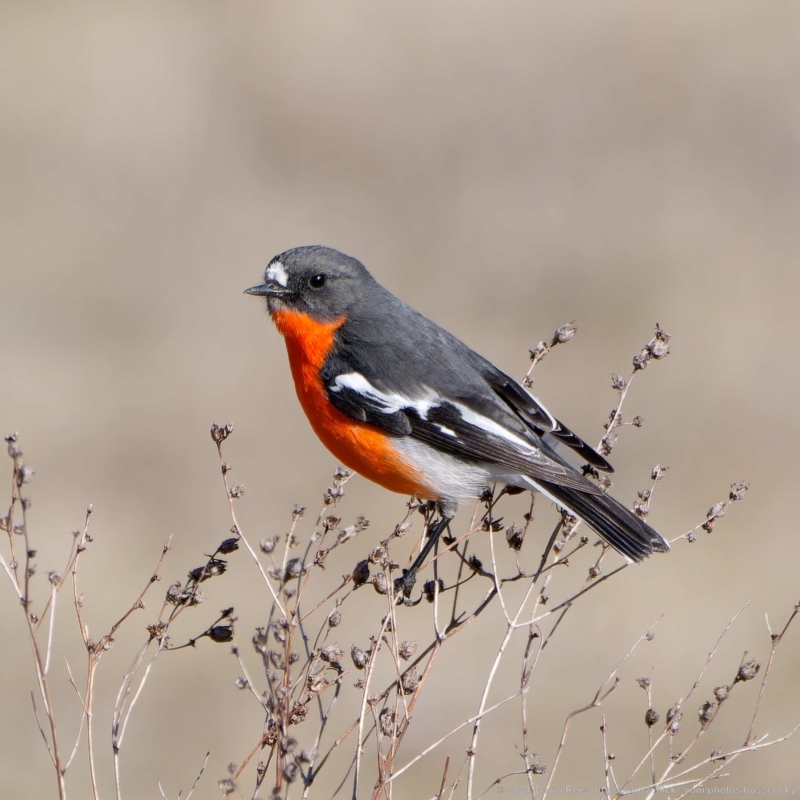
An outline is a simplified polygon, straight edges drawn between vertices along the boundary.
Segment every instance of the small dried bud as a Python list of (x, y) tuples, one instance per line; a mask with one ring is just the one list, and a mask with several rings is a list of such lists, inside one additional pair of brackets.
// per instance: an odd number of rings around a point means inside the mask
[(470, 567), (477, 572), (482, 572), (483, 568), (482, 561), (478, 557), (473, 554), (469, 557), (468, 562)]
[(229, 625), (218, 625), (212, 627), (208, 632), (209, 638), (218, 643), (223, 643), (233, 641), (233, 628)]
[(295, 520), (299, 519), (303, 517), (306, 508), (300, 505), (296, 504), (293, 507), (292, 515), (292, 519)]
[(631, 425), (632, 425), (638, 428), (642, 427), (644, 423), (644, 419), (641, 415), (637, 415), (631, 420)]
[(400, 657), (404, 660), (408, 660), (417, 651), (417, 643), (412, 640), (405, 640), (399, 644), (398, 649)]
[(653, 708), (649, 708), (645, 715), (645, 722), (648, 727), (651, 727), (658, 723), (660, 719), (660, 715)]
[(420, 681), (420, 676), (416, 667), (412, 666), (401, 676), (400, 686), (403, 694), (411, 694), (419, 687)]
[(395, 726), (396, 716), (394, 710), (390, 708), (384, 708), (379, 715), (379, 729), (382, 735), (388, 737), (393, 738), (395, 735)]
[(236, 786), (234, 781), (230, 778), (226, 778), (218, 781), (218, 786), (225, 796), (228, 796), (232, 794), (236, 791)]
[(597, 578), (602, 572), (602, 567), (599, 565), (594, 565), (589, 568), (588, 572), (590, 578)]
[(619, 376), (615, 373), (612, 373), (612, 389), (622, 392), (626, 387), (626, 382)]
[(257, 653), (261, 655), (266, 654), (268, 646), (268, 634), (266, 629), (262, 627), (258, 627), (252, 639), (252, 642)]
[(385, 563), (388, 558), (388, 548), (384, 545), (374, 548), (369, 555), (368, 559), (371, 563), (376, 565)]
[[(435, 580), (430, 580), (425, 582), (423, 589), (423, 595), (429, 603), (433, 603), (435, 598), (435, 594), (437, 587)], [(438, 582), (438, 591), (443, 592), (445, 587), (442, 579), (440, 578)]]
[(657, 338), (648, 348), (649, 351), (653, 358), (659, 360), (669, 355), (669, 345), (664, 341)]
[(665, 476), (665, 474), (668, 469), (668, 467), (657, 464), (651, 472), (651, 479), (655, 482), (662, 480)]
[(746, 662), (740, 666), (736, 678), (736, 682), (753, 680), (756, 676), (760, 669), (760, 663), (754, 660)]
[(35, 473), (33, 469), (24, 464), (19, 464), (16, 471), (17, 481), (17, 485), (20, 486), (24, 484), (30, 483)]
[(670, 735), (674, 735), (679, 732), (681, 717), (682, 719), (682, 712), (678, 706), (674, 706), (669, 709), (667, 713), (668, 731)]
[(195, 582), (202, 582), (216, 576), (223, 574), (227, 568), (227, 563), (221, 559), (211, 558), (207, 564), (202, 567), (198, 567), (192, 570), (188, 573), (188, 577)]
[(698, 718), (702, 726), (705, 727), (710, 723), (714, 715), (714, 709), (716, 708), (716, 704), (709, 701), (705, 701), (698, 710)]
[(342, 519), (334, 515), (330, 515), (325, 517), (322, 522), (324, 530), (327, 532), (334, 529), (338, 526)]
[(343, 656), (344, 654), (343, 650), (336, 645), (329, 645), (324, 647), (319, 651), (320, 657), (323, 661), (333, 664), (338, 664)]
[(749, 484), (741, 483), (735, 483), (731, 485), (731, 491), (729, 494), (729, 499), (732, 501), (737, 501), (742, 499), (745, 495), (749, 488)]
[(238, 538), (232, 537), (224, 540), (218, 547), (217, 552), (221, 554), (228, 554), (235, 551), (239, 549), (239, 542)]
[(541, 340), (535, 347), (534, 349), (529, 351), (530, 359), (534, 364), (534, 365), (543, 359), (549, 351), (549, 346)]
[(714, 688), (714, 695), (717, 701), (721, 703), (729, 697), (730, 687), (725, 685)]
[(330, 614), (328, 618), (328, 624), (331, 628), (336, 627), (341, 623), (342, 617), (341, 613), (337, 609)]
[(365, 559), (357, 563), (357, 564), (352, 574), (352, 578), (355, 588), (365, 584), (370, 580), (369, 562)]
[(360, 670), (364, 669), (364, 668), (368, 662), (368, 655), (362, 650), (354, 644), (351, 648), (351, 658), (355, 667)]
[(373, 576), (372, 581), (376, 592), (385, 596), (388, 592), (388, 584), (384, 572), (380, 571)]
[(553, 344), (559, 344), (569, 342), (575, 335), (577, 328), (572, 324), (565, 324), (558, 328), (555, 332), (553, 339)]
[(513, 523), (506, 528), (506, 538), (509, 548), (515, 551), (520, 551), (523, 542), (524, 534), (523, 529), (519, 528)]
[(261, 551), (268, 555), (273, 553), (277, 544), (280, 538), (276, 535), (272, 539), (268, 540), (261, 540), (260, 545)]
[(647, 690), (650, 686), (650, 677), (642, 677), (637, 679), (636, 679), (638, 684), (643, 690)]
[(300, 577), (304, 572), (302, 562), (300, 558), (293, 558), (288, 561), (285, 568), (284, 577), (284, 581), (288, 581)]

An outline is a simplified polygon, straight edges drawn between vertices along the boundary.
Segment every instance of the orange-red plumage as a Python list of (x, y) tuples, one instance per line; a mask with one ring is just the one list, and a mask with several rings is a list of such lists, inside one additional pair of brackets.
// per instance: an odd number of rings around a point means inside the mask
[(408, 494), (418, 493), (425, 497), (432, 497), (424, 486), (417, 471), (405, 464), (393, 446), (389, 436), (369, 424), (355, 420), (338, 411), (329, 401), (320, 376), (320, 371), (333, 345), (336, 331), (345, 321), (343, 317), (331, 323), (321, 323), (304, 314), (281, 309), (272, 314), (276, 326), (285, 339), (291, 369), (298, 398), (315, 433), (332, 454), (349, 468), (392, 491)]

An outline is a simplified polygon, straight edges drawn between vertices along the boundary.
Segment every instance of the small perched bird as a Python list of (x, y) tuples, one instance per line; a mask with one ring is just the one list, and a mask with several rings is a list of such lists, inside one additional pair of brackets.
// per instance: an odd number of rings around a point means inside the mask
[(309, 246), (292, 249), (274, 257), (265, 270), (264, 283), (247, 289), (245, 293), (265, 297), (271, 318), (284, 337), (297, 395), (315, 433), (334, 456), (347, 466), (388, 489), (436, 502), (440, 517), (414, 564), (397, 584), (408, 597), (420, 565), (463, 501), (474, 500), (496, 485), (538, 491), (591, 528), (628, 560), (639, 561), (653, 552), (666, 552), (670, 547), (663, 537), (633, 512), (602, 490), (557, 452), (559, 442), (597, 470), (614, 471), (606, 459), (568, 429), (517, 382), (459, 340), (384, 289), (358, 260), (327, 247)]

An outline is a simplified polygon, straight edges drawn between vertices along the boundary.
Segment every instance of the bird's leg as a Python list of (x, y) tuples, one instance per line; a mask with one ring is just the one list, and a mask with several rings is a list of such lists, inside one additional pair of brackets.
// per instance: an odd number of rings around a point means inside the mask
[(421, 568), (429, 554), (455, 515), (457, 506), (449, 502), (441, 501), (437, 505), (440, 517), (428, 530), (428, 538), (410, 568), (403, 570), (402, 576), (394, 580), (394, 587), (399, 601), (407, 605), (412, 604), (409, 600), (411, 592), (416, 582), (416, 573)]

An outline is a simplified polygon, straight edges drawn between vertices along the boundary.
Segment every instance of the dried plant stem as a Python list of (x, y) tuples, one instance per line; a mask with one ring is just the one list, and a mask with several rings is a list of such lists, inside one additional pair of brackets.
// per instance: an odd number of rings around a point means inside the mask
[[(715, 656), (724, 638), (740, 615), (750, 604), (747, 600), (733, 616), (726, 625), (713, 648), (709, 653), (704, 664), (693, 685), (685, 697), (676, 706), (678, 712), (682, 712), (690, 698), (698, 687), (702, 679)], [(664, 730), (635, 768), (628, 779), (618, 791), (616, 797), (620, 797), (626, 790), (637, 773), (650, 759), (653, 752), (669, 733), (670, 722), (667, 721)], [(661, 780), (663, 782), (676, 763), (671, 760), (663, 774)], [(646, 800), (652, 800), (654, 791), (647, 796)]]
[[(663, 617), (658, 617), (645, 633), (641, 635), (600, 686), (591, 702), (584, 706), (575, 710), (568, 715), (565, 721), (564, 727), (546, 786), (542, 795), (542, 800), (546, 798), (555, 776), (560, 758), (566, 743), (569, 726), (573, 718), (593, 708), (597, 707), (616, 689), (619, 684), (618, 672), (622, 666), (638, 647), (641, 642), (652, 637), (652, 630), (660, 621)], [(606, 690), (606, 687), (613, 679), (614, 683)]]
[(792, 622), (800, 611), (800, 603), (798, 603), (781, 631), (777, 634), (772, 632), (767, 617), (766, 621), (771, 640), (771, 648), (769, 657), (754, 708), (753, 715), (746, 734), (744, 743), (746, 747), (751, 741), (753, 736), (753, 732), (760, 709), (762, 699), (767, 682), (773, 663), (777, 649)]

